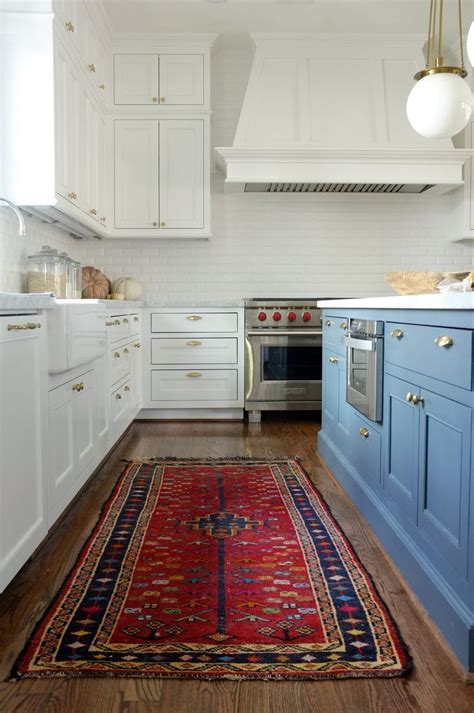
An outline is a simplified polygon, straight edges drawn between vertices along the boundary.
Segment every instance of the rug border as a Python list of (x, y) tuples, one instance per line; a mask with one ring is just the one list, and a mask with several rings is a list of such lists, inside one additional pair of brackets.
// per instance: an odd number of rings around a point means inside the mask
[[(355, 551), (345, 531), (335, 517), (324, 496), (313, 481), (310, 474), (302, 464), (303, 458), (296, 455), (292, 457), (280, 458), (254, 458), (247, 456), (204, 458), (157, 457), (130, 459), (120, 459), (125, 464), (111, 490), (100, 509), (97, 521), (86, 538), (69, 570), (51, 601), (34, 626), (11, 668), (9, 677), (4, 682), (16, 682), (33, 678), (133, 678), (199, 680), (259, 680), (264, 682), (307, 681), (329, 680), (333, 679), (346, 680), (357, 678), (395, 678), (409, 675), (415, 664), (399, 627), (377, 587), (372, 576)], [(405, 661), (399, 670), (382, 672), (355, 671), (309, 674), (305, 672), (298, 676), (284, 677), (276, 675), (263, 677), (250, 673), (219, 675), (207, 675), (189, 672), (175, 672), (155, 674), (136, 672), (128, 672), (125, 676), (114, 671), (92, 672), (68, 672), (42, 673), (32, 675), (20, 672), (19, 667), (22, 660), (25, 656), (31, 642), (54, 609), (55, 603), (65, 591), (85, 551), (102, 524), (112, 504), (114, 497), (126, 475), (133, 465), (148, 464), (173, 464), (178, 462), (200, 464), (224, 462), (232, 463), (261, 464), (296, 463), (334, 526), (339, 530), (350, 553), (366, 578), (371, 589), (396, 635)]]

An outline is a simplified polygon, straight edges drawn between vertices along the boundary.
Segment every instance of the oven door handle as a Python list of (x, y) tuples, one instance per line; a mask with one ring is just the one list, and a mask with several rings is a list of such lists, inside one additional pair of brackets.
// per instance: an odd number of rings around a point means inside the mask
[(349, 348), (358, 349), (364, 351), (376, 351), (376, 341), (373, 339), (368, 340), (366, 339), (357, 339), (349, 336), (345, 336), (341, 339), (344, 345)]
[(296, 330), (282, 330), (277, 329), (273, 330), (252, 331), (246, 332), (246, 337), (258, 337), (295, 336), (300, 337), (302, 336), (307, 337), (322, 336), (322, 331)]

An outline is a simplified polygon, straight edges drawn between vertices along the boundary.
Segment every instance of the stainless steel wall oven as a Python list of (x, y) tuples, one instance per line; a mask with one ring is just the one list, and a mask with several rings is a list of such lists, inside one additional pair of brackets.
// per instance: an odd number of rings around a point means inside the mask
[(384, 325), (383, 321), (351, 319), (348, 334), (342, 338), (347, 350), (347, 380), (346, 399), (348, 403), (372, 421), (382, 421), (383, 389), (383, 343)]

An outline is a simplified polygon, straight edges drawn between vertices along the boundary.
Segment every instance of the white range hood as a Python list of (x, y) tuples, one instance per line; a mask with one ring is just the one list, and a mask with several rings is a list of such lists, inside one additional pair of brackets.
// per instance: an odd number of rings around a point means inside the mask
[(226, 192), (343, 193), (382, 193), (441, 194), (463, 184), (463, 165), (471, 151), (454, 149), (451, 139), (427, 140), (417, 135), (409, 125), (405, 112), (406, 100), (413, 83), (413, 74), (424, 64), (420, 37), (378, 37), (375, 41), (373, 36), (252, 35), (257, 46), (233, 146), (216, 148), (219, 166), (225, 174)]

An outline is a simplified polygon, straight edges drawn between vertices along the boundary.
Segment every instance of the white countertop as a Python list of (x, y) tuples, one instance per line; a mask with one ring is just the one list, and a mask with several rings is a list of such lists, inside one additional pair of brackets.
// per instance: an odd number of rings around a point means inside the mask
[(173, 300), (169, 301), (165, 299), (161, 300), (150, 300), (145, 303), (146, 308), (147, 307), (186, 308), (222, 308), (243, 307), (245, 300), (243, 299), (237, 299), (227, 298), (227, 299), (185, 300)]
[(51, 309), (55, 302), (55, 296), (51, 293), (33, 293), (29, 294), (23, 293), (6, 293), (0, 292), (0, 311), (8, 311), (10, 312), (16, 310), (21, 311)]
[(322, 300), (317, 302), (317, 307), (328, 308), (399, 309), (436, 310), (474, 310), (474, 292), (467, 292), (463, 293), (448, 293), (395, 296), (372, 297), (366, 298), (327, 300)]

